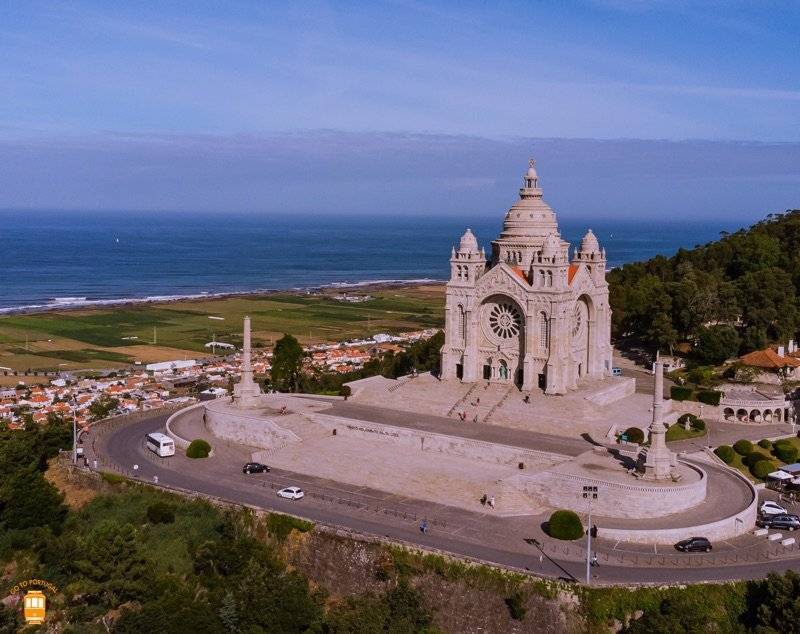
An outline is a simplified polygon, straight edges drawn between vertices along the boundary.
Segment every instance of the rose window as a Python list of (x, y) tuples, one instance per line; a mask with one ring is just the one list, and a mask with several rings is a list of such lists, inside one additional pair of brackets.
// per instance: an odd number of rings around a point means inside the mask
[(489, 316), (489, 324), (493, 333), (501, 339), (510, 339), (517, 336), (520, 332), (521, 328), (521, 316), (517, 307), (509, 303), (501, 303), (492, 307)]

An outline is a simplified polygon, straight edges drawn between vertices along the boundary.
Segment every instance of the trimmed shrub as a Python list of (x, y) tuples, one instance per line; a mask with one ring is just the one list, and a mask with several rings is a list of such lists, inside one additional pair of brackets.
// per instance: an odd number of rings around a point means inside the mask
[(742, 458), (743, 464), (750, 467), (754, 466), (758, 462), (764, 460), (770, 461), (770, 456), (758, 451), (754, 451)]
[(718, 406), (720, 402), (722, 396), (722, 392), (715, 390), (703, 390), (698, 392), (697, 396), (697, 400), (705, 404), (713, 406)]
[(211, 450), (211, 446), (207, 441), (200, 439), (195, 439), (188, 445), (186, 452), (186, 456), (193, 459), (204, 458), (208, 457)]
[(721, 445), (714, 450), (714, 452), (721, 460), (727, 464), (730, 464), (734, 459), (736, 453), (732, 447), (727, 445)]
[(696, 416), (690, 413), (686, 413), (682, 415), (677, 419), (677, 424), (678, 424), (684, 427), (688, 419), (690, 425), (692, 424), (693, 420), (697, 418)]
[(750, 470), (753, 476), (759, 479), (765, 479), (768, 474), (775, 470), (775, 466), (774, 463), (768, 460), (760, 460), (750, 467)]
[(704, 420), (697, 417), (694, 417), (690, 424), (691, 428), (697, 431), (706, 431), (706, 424)]
[(794, 445), (790, 440), (783, 438), (779, 439), (773, 443), (773, 447), (777, 449), (777, 448), (782, 447), (794, 447)]
[(644, 442), (644, 432), (640, 428), (636, 427), (630, 427), (624, 431), (623, 434), (628, 442), (640, 444)]
[(764, 449), (766, 449), (770, 450), (773, 446), (771, 441), (767, 439), (763, 439), (758, 442), (758, 446)]
[(672, 400), (681, 401), (689, 400), (692, 397), (693, 389), (681, 386), (677, 386), (673, 385), (670, 389), (670, 397)]
[(147, 507), (146, 513), (148, 521), (152, 524), (170, 524), (174, 522), (175, 518), (174, 510), (172, 506), (164, 502), (157, 502)]
[(773, 453), (778, 459), (787, 464), (796, 462), (798, 457), (798, 448), (792, 445), (776, 445), (774, 448)]
[(753, 444), (748, 440), (742, 439), (733, 444), (733, 448), (739, 455), (744, 456), (753, 452)]
[(552, 537), (563, 540), (573, 540), (581, 538), (584, 533), (584, 529), (580, 519), (575, 512), (568, 510), (556, 510), (550, 517), (548, 524), (548, 534)]

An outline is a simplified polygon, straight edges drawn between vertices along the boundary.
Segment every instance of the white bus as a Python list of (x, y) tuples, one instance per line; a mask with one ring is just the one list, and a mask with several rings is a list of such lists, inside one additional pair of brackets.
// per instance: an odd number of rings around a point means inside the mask
[(175, 452), (174, 442), (172, 438), (164, 434), (158, 433), (151, 433), (146, 436), (146, 441), (148, 449), (149, 449), (161, 457), (166, 457), (173, 456)]

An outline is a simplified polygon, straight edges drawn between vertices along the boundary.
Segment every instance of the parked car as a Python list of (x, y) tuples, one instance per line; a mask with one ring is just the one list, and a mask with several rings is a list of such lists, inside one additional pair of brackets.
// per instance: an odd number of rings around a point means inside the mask
[(613, 367), (612, 370), (612, 376), (622, 376), (622, 369), (618, 367)]
[(779, 515), (785, 515), (789, 514), (788, 510), (774, 501), (769, 501), (769, 500), (762, 503), (759, 510), (761, 514), (766, 516)]
[(282, 498), (294, 500), (298, 500), (303, 498), (305, 494), (301, 488), (295, 486), (291, 486), (278, 490), (277, 495)]
[(783, 530), (793, 531), (800, 528), (800, 516), (785, 514), (783, 515), (778, 515), (766, 516), (758, 520), (757, 524), (762, 527), (766, 528), (785, 529)]
[(242, 471), (244, 474), (259, 473), (269, 472), (271, 468), (264, 464), (256, 462), (248, 462), (243, 466)]
[(685, 552), (709, 552), (712, 550), (712, 546), (709, 540), (704, 537), (690, 537), (675, 544), (675, 549)]

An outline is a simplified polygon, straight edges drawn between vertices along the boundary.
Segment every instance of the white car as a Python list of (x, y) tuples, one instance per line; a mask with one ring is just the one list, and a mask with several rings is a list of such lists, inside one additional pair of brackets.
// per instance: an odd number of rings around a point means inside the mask
[(775, 502), (771, 501), (766, 501), (761, 504), (760, 510), (761, 515), (783, 515), (788, 514), (788, 510)]
[(294, 486), (290, 486), (277, 491), (277, 495), (280, 497), (293, 500), (298, 500), (303, 498), (305, 494), (301, 488)]

